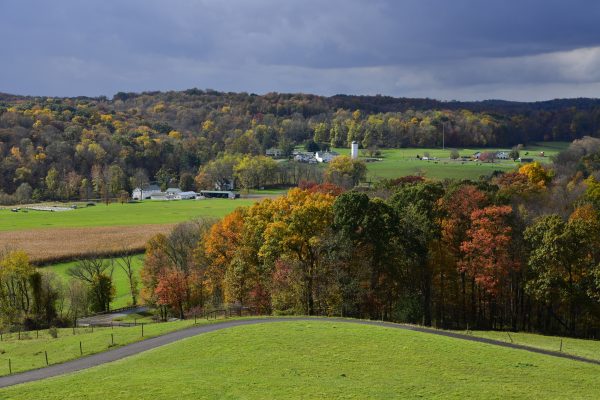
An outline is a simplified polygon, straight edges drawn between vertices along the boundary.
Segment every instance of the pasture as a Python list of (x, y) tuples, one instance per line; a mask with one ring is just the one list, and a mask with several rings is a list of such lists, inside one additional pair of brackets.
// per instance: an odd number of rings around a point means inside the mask
[(119, 226), (132, 226), (170, 224), (176, 223), (200, 217), (222, 217), (238, 207), (252, 204), (256, 201), (252, 199), (208, 199), (206, 200), (168, 201), (155, 201), (147, 200), (136, 203), (112, 203), (108, 205), (100, 203), (92, 207), (84, 207), (69, 211), (57, 212), (38, 211), (18, 212), (13, 212), (8, 208), (0, 209), (0, 231), (9, 231), (35, 229), (41, 229)]
[[(409, 175), (421, 175), (433, 179), (477, 179), (483, 175), (489, 175), (495, 171), (510, 171), (522, 165), (511, 160), (496, 160), (492, 163), (487, 163), (475, 161), (450, 160), (450, 153), (452, 148), (441, 149), (415, 148), (404, 148), (402, 149), (385, 149), (381, 150), (382, 161), (367, 163), (368, 177), (369, 181), (376, 181), (380, 179), (389, 179)], [(522, 157), (531, 158), (542, 163), (551, 163), (551, 157), (568, 147), (569, 143), (565, 142), (547, 142), (539, 144), (527, 146), (520, 152)], [(505, 150), (510, 152), (510, 148), (493, 148), (479, 149), (473, 148), (471, 149), (457, 149), (460, 155), (468, 158), (477, 151), (485, 152)], [(417, 155), (423, 157), (426, 153), (438, 160), (423, 160), (417, 159)], [(344, 148), (333, 149), (341, 154), (349, 155), (351, 150)], [(539, 156), (543, 150), (544, 157)]]
[(597, 398), (600, 394), (597, 382), (600, 366), (522, 351), (423, 333), (381, 327), (317, 321), (291, 321), (260, 325), (241, 326), (193, 337), (118, 361), (73, 374), (8, 388), (0, 391), (0, 397), (12, 399), (31, 399), (44, 392), (44, 399), (78, 399), (82, 398), (141, 399), (172, 398), (184, 399), (213, 398), (328, 398), (333, 399), (362, 398), (428, 398), (529, 399)]

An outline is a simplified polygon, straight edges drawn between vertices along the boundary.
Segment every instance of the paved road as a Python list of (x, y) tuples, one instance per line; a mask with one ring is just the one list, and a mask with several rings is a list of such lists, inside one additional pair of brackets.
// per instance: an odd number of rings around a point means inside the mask
[(130, 314), (139, 313), (147, 311), (149, 307), (143, 306), (131, 309), (118, 312), (102, 314), (98, 314), (93, 316), (88, 317), (84, 317), (77, 320), (77, 326), (87, 326), (90, 324), (109, 324), (115, 320), (115, 319), (124, 317)]
[(114, 361), (187, 338), (201, 334), (237, 326), (290, 321), (325, 321), (339, 323), (350, 323), (379, 326), (421, 332), (515, 349), (519, 349), (541, 354), (600, 365), (600, 361), (592, 360), (576, 356), (514, 344), (449, 332), (407, 325), (376, 321), (358, 320), (335, 318), (306, 318), (290, 317), (288, 318), (263, 318), (239, 320), (231, 320), (209, 325), (200, 325), (137, 342), (104, 352), (39, 369), (2, 377), (0, 377), (0, 388), (47, 378), (74, 372), (106, 363)]

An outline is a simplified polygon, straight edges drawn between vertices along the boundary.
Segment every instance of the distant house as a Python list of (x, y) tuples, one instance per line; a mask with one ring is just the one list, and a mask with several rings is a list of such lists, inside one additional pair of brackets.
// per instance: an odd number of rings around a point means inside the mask
[(311, 152), (299, 152), (294, 156), (294, 160), (298, 162), (309, 163), (317, 163), (317, 161), (315, 157), (315, 154)]
[(503, 160), (507, 160), (511, 157), (509, 157), (509, 153), (505, 151), (500, 151), (496, 153), (496, 158), (499, 159)]
[(160, 188), (156, 185), (150, 185), (142, 188), (138, 187), (133, 190), (132, 195), (132, 199), (135, 200), (151, 199), (152, 196), (161, 192)]
[(479, 152), (474, 153), (472, 156), (472, 158), (477, 159), (479, 159), (481, 155), (481, 152), (477, 151)]
[(315, 154), (315, 158), (317, 162), (323, 163), (327, 163), (329, 162), (339, 155), (338, 153), (334, 152), (316, 152)]
[(266, 150), (266, 156), (272, 157), (275, 158), (279, 158), (283, 156), (283, 150), (276, 148), (270, 148)]
[(184, 192), (182, 191), (175, 195), (175, 200), (183, 200), (194, 199), (197, 197), (197, 193), (192, 191), (188, 191)]
[(534, 161), (533, 158), (525, 158), (521, 157), (517, 159), (518, 162), (523, 163), (530, 163)]

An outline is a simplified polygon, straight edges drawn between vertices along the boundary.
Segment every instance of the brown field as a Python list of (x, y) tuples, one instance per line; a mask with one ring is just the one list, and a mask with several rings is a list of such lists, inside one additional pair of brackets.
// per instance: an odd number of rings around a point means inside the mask
[(39, 265), (64, 261), (75, 259), (92, 253), (100, 255), (110, 255), (122, 253), (125, 248), (143, 252), (146, 241), (152, 236), (158, 233), (168, 233), (175, 224), (162, 224), (160, 225), (124, 226), (73, 228), (46, 229), (0, 232), (0, 241), (2, 248), (15, 249), (21, 249), (27, 252), (32, 262)]

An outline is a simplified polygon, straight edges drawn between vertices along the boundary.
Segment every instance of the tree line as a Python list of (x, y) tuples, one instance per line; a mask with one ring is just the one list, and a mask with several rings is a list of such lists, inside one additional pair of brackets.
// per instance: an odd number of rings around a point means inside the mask
[(158, 235), (148, 242), (142, 275), (142, 297), (149, 303), (184, 317), (187, 311), (233, 304), (252, 307), (263, 313), (347, 316), (433, 325), (442, 328), (509, 329), (592, 337), (600, 335), (600, 157), (600, 140), (586, 137), (557, 158), (554, 169), (535, 162), (489, 179), (435, 182), (419, 177), (406, 177), (383, 182), (372, 190), (346, 190), (331, 183), (307, 184), (275, 199), (267, 199), (248, 207), (239, 208), (219, 221), (204, 219), (181, 224), (169, 235)]
[(16, 326), (37, 327), (70, 322), (87, 312), (106, 311), (115, 294), (112, 279), (113, 268), (122, 268), (128, 279), (132, 305), (141, 302), (157, 307), (164, 319), (171, 313), (180, 317), (228, 305), (251, 307), (264, 314), (325, 315), (380, 319), (458, 329), (510, 329), (595, 338), (600, 334), (600, 139), (587, 137), (576, 141), (556, 158), (551, 166), (529, 163), (515, 171), (500, 173), (476, 181), (462, 180), (431, 181), (417, 175), (382, 181), (372, 188), (345, 186), (364, 166), (343, 156), (330, 166), (322, 183), (304, 181), (285, 195), (237, 209), (222, 219), (197, 219), (177, 225), (170, 234), (158, 234), (148, 241), (139, 280), (132, 266), (131, 253), (111, 261), (93, 257), (78, 261), (68, 273), (72, 279), (66, 283), (48, 271), (35, 269), (21, 250), (5, 250), (0, 256), (0, 324), (4, 327)]
[[(356, 139), (364, 149), (407, 147), (441, 147), (443, 130), (446, 146), (508, 146), (542, 140), (572, 140), (586, 135), (600, 136), (600, 105), (596, 100), (578, 99), (536, 103), (485, 102), (476, 103), (442, 102), (425, 99), (397, 99), (380, 96), (341, 96), (325, 97), (309, 95), (272, 93), (260, 96), (246, 93), (226, 93), (193, 89), (182, 92), (119, 93), (110, 100), (106, 98), (55, 98), (0, 95), (0, 202), (10, 203), (49, 199), (124, 198), (135, 186), (148, 181), (159, 181), (162, 185), (179, 184), (194, 188), (194, 177), (213, 160), (231, 155), (263, 156), (268, 148), (277, 147), (288, 156), (296, 146), (313, 142), (323, 147), (346, 147)], [(280, 176), (291, 181), (293, 172), (308, 168), (292, 163), (287, 169), (295, 171)]]

